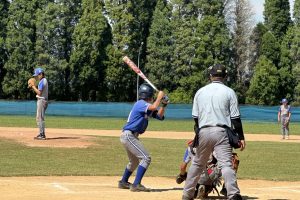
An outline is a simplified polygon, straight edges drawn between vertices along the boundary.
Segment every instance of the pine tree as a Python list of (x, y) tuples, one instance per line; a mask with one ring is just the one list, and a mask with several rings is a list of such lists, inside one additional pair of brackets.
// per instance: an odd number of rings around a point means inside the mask
[(300, 0), (295, 0), (294, 5), (294, 11), (293, 15), (295, 24), (294, 25), (291, 29), (291, 30), (287, 36), (289, 38), (288, 42), (289, 41), (288, 45), (286, 45), (286, 51), (288, 55), (285, 60), (287, 62), (291, 63), (292, 67), (293, 77), (294, 78), (293, 83), (296, 85), (294, 90), (293, 103), (297, 105), (300, 105), (300, 47), (299, 49), (300, 43)]
[(197, 3), (196, 1), (173, 1), (173, 6), (172, 20), (173, 32), (172, 37), (174, 42), (173, 47), (173, 51), (172, 68), (175, 73), (173, 80), (178, 87), (169, 95), (175, 102), (184, 103), (192, 102), (193, 96), (200, 86), (204, 85), (204, 79), (197, 65), (197, 47), (199, 43), (199, 32), (198, 34), (199, 18), (200, 14)]
[(112, 30), (112, 44), (108, 50), (108, 62), (106, 62), (107, 67), (105, 80), (108, 89), (107, 98), (108, 101), (131, 101), (135, 100), (136, 94), (136, 75), (123, 63), (122, 58), (125, 54), (129, 57), (137, 64), (139, 52), (141, 44), (146, 42), (146, 37), (148, 36), (150, 23), (156, 0), (148, 0), (150, 1), (138, 0), (133, 1), (127, 0), (122, 1), (116, 0), (112, 0), (110, 1), (105, 1), (105, 11), (106, 15), (109, 20)]
[(226, 23), (224, 14), (225, 4), (226, 1), (221, 1), (213, 0), (215, 1), (204, 0), (200, 0), (202, 1), (197, 1), (200, 12), (199, 18), (200, 18), (199, 24), (197, 27), (197, 34), (198, 40), (196, 44), (197, 49), (196, 52), (196, 64), (198, 68), (202, 73), (204, 77), (207, 77), (207, 68), (215, 63), (219, 63), (224, 64), (227, 68), (229, 72), (229, 77), (232, 83), (235, 79), (235, 74), (233, 69), (232, 54), (232, 42), (230, 38), (230, 32), (228, 28)]
[(88, 100), (105, 100), (105, 90), (103, 81), (104, 77), (105, 66), (104, 63), (106, 59), (106, 49), (108, 44), (111, 43), (110, 28), (105, 17), (104, 17), (102, 12), (103, 8), (103, 4), (101, 0), (83, 0), (83, 13), (75, 29), (73, 36), (73, 41), (74, 45), (70, 61), (72, 76), (72, 84), (75, 97), (77, 92), (80, 98), (85, 101)]
[(5, 46), (5, 41), (7, 34), (7, 25), (8, 15), (9, 1), (7, 0), (4, 0), (0, 1), (0, 98), (1, 98), (3, 94), (2, 90), (1, 83), (3, 80), (5, 72), (3, 68), (5, 63), (7, 60), (7, 52)]
[(277, 69), (273, 63), (264, 56), (261, 56), (258, 61), (257, 65), (255, 67), (255, 71), (253, 76), (251, 80), (249, 89), (247, 92), (246, 102), (247, 104), (262, 105), (276, 105), (278, 101), (278, 86), (279, 84), (278, 73)]
[(263, 35), (268, 31), (266, 27), (265, 27), (263, 23), (258, 23), (253, 30), (250, 37), (250, 45), (249, 64), (249, 78), (252, 77), (255, 65), (256, 65), (259, 58), (261, 54), (261, 48)]
[(292, 23), (290, 13), (290, 7), (289, 0), (266, 0), (264, 6), (264, 14), (265, 24), (270, 31), (275, 35), (276, 39), (281, 40), (287, 31), (289, 27)]
[(33, 70), (35, 66), (35, 53), (34, 48), (36, 40), (35, 12), (42, 1), (32, 0), (15, 0), (10, 3), (7, 29), (7, 33), (6, 44), (7, 52), (9, 57), (7, 61), (4, 66), (6, 73), (2, 84), (3, 92), (10, 98), (17, 99), (21, 99), (28, 98), (30, 94), (27, 88), (27, 82), (28, 78), (32, 76)]
[(281, 53), (280, 62), (279, 67), (280, 65), (279, 74), (280, 81), (279, 84), (279, 96), (283, 98), (286, 98), (292, 101), (294, 94), (294, 90), (296, 85), (296, 81), (294, 80), (297, 80), (294, 76), (293, 70), (293, 66), (295, 66), (296, 62), (292, 55), (292, 48), (291, 48), (293, 44), (294, 38), (296, 35), (295, 31), (295, 27), (290, 27), (282, 41), (280, 49)]
[(70, 67), (69, 63), (72, 47), (72, 35), (81, 13), (81, 5), (80, 7), (81, 0), (72, 1), (66, 0), (58, 0), (54, 2), (50, 2), (37, 13), (37, 23), (36, 21), (37, 43), (35, 49), (37, 53), (37, 64), (43, 65), (46, 70), (46, 74), (49, 82), (49, 92), (52, 99), (69, 100), (71, 96), (70, 87)]
[(171, 92), (176, 86), (173, 80), (175, 73), (172, 69), (172, 65), (171, 61), (173, 57), (173, 45), (172, 36), (173, 28), (170, 23), (172, 7), (168, 4), (166, 0), (158, 0), (153, 16), (152, 24), (150, 28), (150, 32), (149, 36), (147, 40), (147, 54), (145, 68), (145, 72), (149, 78), (158, 88), (163, 89), (167, 89)]
[(280, 45), (274, 35), (269, 31), (270, 32), (267, 32), (263, 35), (260, 50), (261, 55), (262, 55), (266, 56), (269, 60), (273, 62), (274, 65), (278, 68), (279, 68), (280, 54)]

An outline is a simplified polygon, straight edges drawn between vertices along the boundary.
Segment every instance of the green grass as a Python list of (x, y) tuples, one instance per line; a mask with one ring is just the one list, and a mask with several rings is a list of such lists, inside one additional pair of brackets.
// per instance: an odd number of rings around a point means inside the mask
[[(0, 139), (0, 176), (48, 176), (52, 175), (63, 176), (70, 175), (74, 176), (83, 175), (112, 175), (121, 176), (128, 161), (125, 151), (117, 137), (96, 137), (95, 141), (98, 145), (84, 149), (76, 148), (54, 148), (28, 147), (10, 140)], [(300, 181), (300, 159), (296, 159), (300, 157), (299, 144), (295, 143), (255, 142), (248, 142), (246, 150), (242, 152), (237, 151), (241, 161), (237, 176), (241, 179), (256, 179), (275, 180)], [(179, 167), (186, 147), (185, 140), (155, 139), (147, 139), (145, 138), (141, 140), (150, 153), (152, 158), (152, 162), (145, 176), (158, 176), (175, 177), (179, 172)]]
[[(71, 128), (80, 129), (119, 130), (123, 127), (126, 122), (126, 119), (120, 118), (106, 118), (84, 117), (72, 117), (50, 116), (46, 116), (46, 127), (51, 128)], [(158, 131), (193, 131), (193, 127), (194, 123), (192, 119), (190, 120), (174, 120), (168, 119), (161, 121), (151, 119), (149, 126), (147, 130)], [(261, 134), (280, 134), (280, 128), (278, 124), (273, 122), (265, 123), (251, 122), (243, 121), (244, 133)], [(22, 116), (2, 115), (0, 118), (0, 127), (36, 127), (35, 120), (35, 116)], [(291, 134), (300, 135), (300, 123), (293, 123), (293, 121), (290, 125)]]

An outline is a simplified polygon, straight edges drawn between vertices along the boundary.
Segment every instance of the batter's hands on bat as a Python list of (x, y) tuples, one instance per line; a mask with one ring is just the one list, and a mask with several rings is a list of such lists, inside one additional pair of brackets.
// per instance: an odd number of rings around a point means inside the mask
[(169, 98), (166, 94), (165, 97), (164, 95), (161, 102), (163, 105), (167, 105), (169, 102)]
[(157, 96), (157, 100), (161, 101), (164, 96), (165, 95), (163, 91), (159, 91)]

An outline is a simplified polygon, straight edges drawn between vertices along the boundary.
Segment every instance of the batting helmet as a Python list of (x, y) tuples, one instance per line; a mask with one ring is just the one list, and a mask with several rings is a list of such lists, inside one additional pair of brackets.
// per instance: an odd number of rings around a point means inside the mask
[(285, 98), (284, 97), (281, 101), (281, 103), (288, 103), (288, 100)]
[(145, 83), (141, 85), (140, 85), (138, 93), (139, 97), (139, 99), (145, 99), (152, 98), (154, 95), (154, 90), (149, 84)]
[(227, 71), (226, 67), (220, 64), (216, 64), (210, 67), (209, 68), (209, 72), (211, 76), (216, 77), (222, 77), (222, 78), (226, 77), (227, 73)]

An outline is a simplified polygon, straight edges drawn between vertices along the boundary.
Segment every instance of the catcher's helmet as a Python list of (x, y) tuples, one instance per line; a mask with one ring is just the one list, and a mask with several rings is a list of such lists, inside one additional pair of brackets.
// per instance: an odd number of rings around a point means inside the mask
[(154, 90), (149, 84), (145, 83), (141, 85), (140, 85), (138, 93), (139, 97), (139, 99), (145, 99), (152, 98), (154, 95)]
[(209, 72), (211, 76), (216, 77), (222, 77), (222, 78), (226, 77), (227, 74), (227, 70), (225, 66), (220, 64), (216, 64), (210, 67), (209, 68)]

